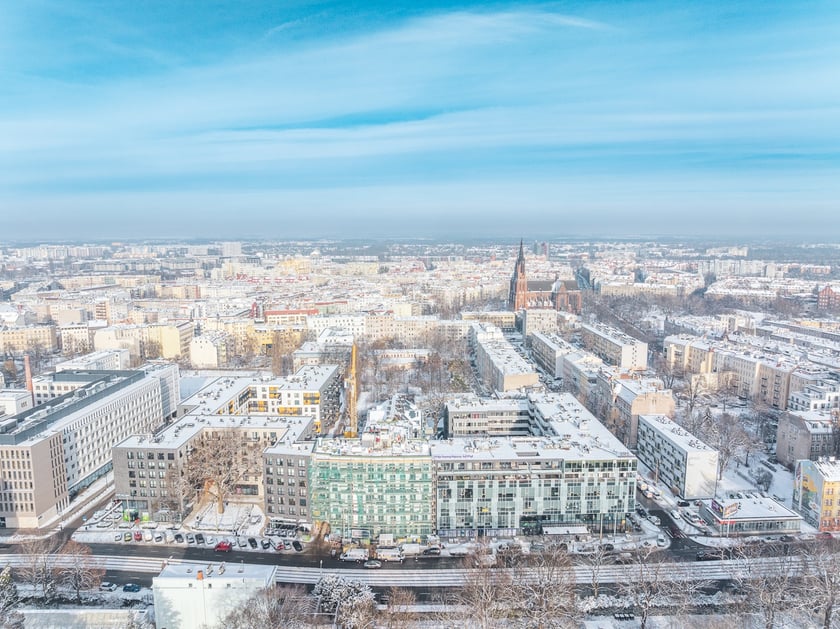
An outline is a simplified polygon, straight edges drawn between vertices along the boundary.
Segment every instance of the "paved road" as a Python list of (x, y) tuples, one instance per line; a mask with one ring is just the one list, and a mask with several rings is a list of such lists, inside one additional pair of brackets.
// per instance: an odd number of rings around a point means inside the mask
[[(277, 570), (277, 583), (315, 584), (323, 574), (337, 571), (363, 583), (379, 588), (391, 586), (406, 587), (456, 587), (464, 584), (467, 575), (473, 571), (462, 568), (441, 568), (432, 572), (412, 566), (399, 569), (364, 570), (353, 564), (348, 567), (333, 565), (322, 568), (280, 565)], [(598, 569), (597, 580), (601, 584), (619, 583), (631, 580), (648, 579), (718, 581), (728, 581), (740, 570), (745, 572), (747, 563), (751, 565), (749, 572), (753, 574), (769, 572), (784, 564), (785, 557), (761, 557), (737, 562), (721, 561), (686, 562), (651, 565), (639, 564), (602, 566)], [(123, 576), (112, 579), (119, 582), (132, 581), (148, 584), (151, 578), (163, 568), (163, 561), (157, 559), (137, 558), (122, 556), (98, 556), (99, 565), (107, 570), (109, 575), (119, 573)], [(574, 566), (574, 581), (583, 586), (593, 582), (592, 569), (586, 566)], [(3, 559), (14, 568), (22, 564), (26, 559), (24, 555), (9, 554)], [(537, 579), (543, 576), (541, 572), (527, 571), (515, 574), (518, 579)], [(182, 561), (172, 559), (181, 563), (185, 563), (199, 567), (207, 565), (208, 561)], [(73, 559), (58, 555), (53, 559), (58, 566)], [(798, 565), (789, 570), (789, 574), (796, 574), (808, 565)], [(500, 569), (496, 574), (500, 574), (507, 569)], [(227, 561), (228, 566), (237, 564)]]

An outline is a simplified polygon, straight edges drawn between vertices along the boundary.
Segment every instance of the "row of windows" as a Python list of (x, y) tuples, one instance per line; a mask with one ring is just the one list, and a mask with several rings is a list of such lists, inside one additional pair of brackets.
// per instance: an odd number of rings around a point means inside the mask
[(165, 459), (172, 461), (175, 457), (173, 452), (156, 452), (158, 453), (151, 452), (145, 453), (141, 451), (137, 451), (136, 454), (131, 451), (126, 453), (126, 458), (130, 460), (135, 458), (152, 460), (156, 458), (161, 461)]

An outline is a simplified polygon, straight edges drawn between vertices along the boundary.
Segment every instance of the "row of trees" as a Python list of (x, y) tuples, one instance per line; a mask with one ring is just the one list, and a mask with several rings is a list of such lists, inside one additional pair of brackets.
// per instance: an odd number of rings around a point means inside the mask
[[(471, 629), (494, 629), (500, 626), (525, 629), (563, 629), (577, 626), (588, 610), (621, 609), (633, 611), (641, 629), (646, 629), (653, 615), (667, 616), (675, 627), (692, 627), (691, 614), (704, 613), (703, 627), (758, 626), (768, 629), (794, 626), (832, 628), (840, 625), (835, 618), (840, 596), (840, 548), (834, 540), (802, 548), (789, 548), (772, 558), (751, 550), (764, 546), (749, 544), (729, 553), (734, 557), (724, 563), (729, 595), (723, 599), (703, 595), (720, 590), (719, 583), (695, 578), (695, 563), (665, 563), (656, 551), (635, 555), (620, 583), (602, 584), (603, 568), (613, 563), (607, 553), (591, 556), (584, 565), (592, 584), (578, 585), (569, 556), (560, 547), (526, 555), (507, 555), (503, 567), (490, 567), (480, 560), (481, 552), (465, 559), (464, 584), (441, 597), (435, 614), (417, 614), (413, 592), (394, 587), (386, 592), (378, 609), (369, 587), (333, 574), (323, 576), (310, 596), (301, 588), (274, 588), (261, 592), (233, 611), (218, 626), (234, 629), (280, 626), (295, 629), (314, 625), (319, 617), (346, 629), (392, 628), (418, 626), (462, 626)], [(708, 616), (709, 612), (726, 615), (718, 619)]]
[(90, 547), (72, 540), (65, 542), (55, 537), (51, 537), (38, 539), (34, 537), (20, 544), (20, 551), (24, 558), (24, 562), (16, 571), (19, 581), (29, 586), (36, 596), (46, 601), (56, 598), (59, 587), (71, 593), (76, 602), (81, 602), (83, 593), (98, 587), (106, 571), (92, 555)]

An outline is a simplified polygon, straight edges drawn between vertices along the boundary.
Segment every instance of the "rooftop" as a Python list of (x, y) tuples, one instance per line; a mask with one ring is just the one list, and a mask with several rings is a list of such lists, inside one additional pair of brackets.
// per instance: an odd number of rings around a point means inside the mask
[(666, 416), (657, 414), (639, 415), (639, 423), (646, 422), (660, 431), (673, 443), (687, 453), (696, 452), (711, 452), (715, 450), (709, 446)]

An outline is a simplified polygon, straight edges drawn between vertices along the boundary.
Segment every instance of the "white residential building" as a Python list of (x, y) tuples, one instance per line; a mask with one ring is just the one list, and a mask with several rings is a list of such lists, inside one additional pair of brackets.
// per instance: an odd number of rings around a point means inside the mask
[(230, 565), (224, 563), (201, 565), (189, 563), (167, 563), (152, 583), (155, 611), (155, 626), (159, 629), (199, 629), (217, 625), (227, 614), (263, 589), (273, 586), (275, 582), (276, 566), (235, 563)]
[(638, 436), (636, 453), (640, 461), (650, 468), (659, 481), (663, 482), (685, 500), (714, 498), (719, 458), (718, 452), (698, 439), (664, 415), (639, 415), (638, 420)]
[(648, 353), (648, 348), (646, 343), (630, 336), (615, 328), (598, 323), (594, 324), (582, 323), (581, 328), (582, 338), (587, 349), (608, 363), (623, 369), (642, 370), (647, 369)]

